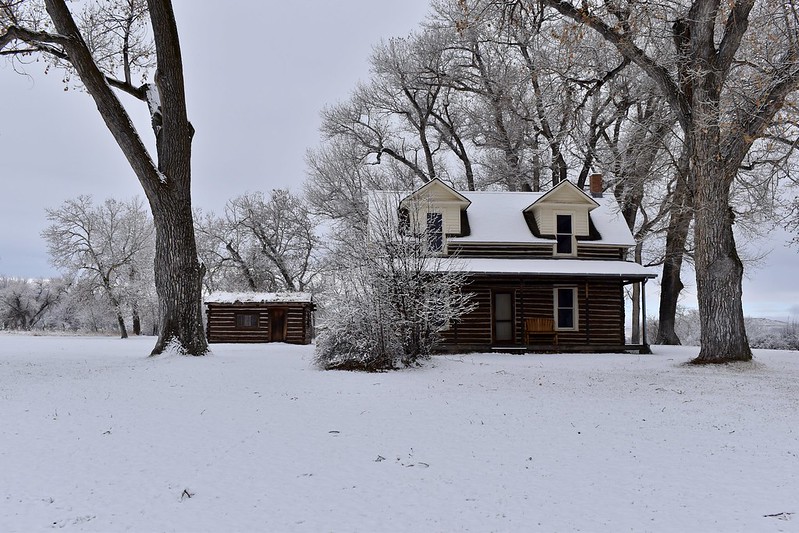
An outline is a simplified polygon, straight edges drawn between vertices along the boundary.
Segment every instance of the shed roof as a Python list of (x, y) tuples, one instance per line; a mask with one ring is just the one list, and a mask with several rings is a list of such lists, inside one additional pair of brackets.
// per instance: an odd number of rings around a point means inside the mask
[(206, 303), (307, 303), (312, 302), (312, 294), (305, 292), (231, 292), (217, 291), (209, 294), (204, 299)]

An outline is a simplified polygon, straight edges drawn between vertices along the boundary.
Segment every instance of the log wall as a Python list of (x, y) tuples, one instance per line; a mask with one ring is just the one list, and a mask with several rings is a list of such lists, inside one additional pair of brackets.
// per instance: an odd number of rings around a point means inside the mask
[[(553, 258), (554, 244), (478, 244), (459, 242), (448, 242), (447, 247), (447, 254), (466, 258), (475, 257), (511, 258), (520, 259)], [(575, 258), (584, 259), (601, 259), (620, 260), (624, 259), (624, 249), (618, 246), (596, 245), (587, 244), (577, 240), (577, 253)]]
[[(622, 281), (617, 279), (589, 278), (560, 279), (537, 277), (509, 279), (473, 279), (463, 290), (472, 293), (476, 309), (445, 331), (443, 349), (448, 350), (466, 349), (475, 350), (486, 350), (496, 346), (523, 348), (523, 330), (524, 318), (554, 318), (554, 287), (577, 287), (577, 317), (578, 329), (574, 331), (558, 331), (558, 343), (562, 351), (594, 347), (623, 346), (625, 342), (624, 327), (624, 298)], [(492, 301), (494, 292), (510, 292), (514, 298), (514, 341), (493, 342)]]
[[(300, 303), (282, 303), (207, 303), (207, 322), (206, 333), (209, 343), (263, 343), (272, 341), (274, 334), (270, 329), (270, 309), (283, 309), (285, 313), (284, 342), (298, 344), (310, 344), (312, 336), (312, 304), (304, 302)], [(258, 324), (257, 328), (237, 327), (236, 322), (236, 314), (256, 314), (258, 318)]]

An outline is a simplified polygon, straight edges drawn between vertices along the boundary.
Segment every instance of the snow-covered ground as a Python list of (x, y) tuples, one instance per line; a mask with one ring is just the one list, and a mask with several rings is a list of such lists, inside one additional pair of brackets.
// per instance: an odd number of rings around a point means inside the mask
[(76, 531), (614, 531), (799, 531), (799, 352), (756, 351), (756, 363), (706, 368), (683, 366), (697, 349), (655, 347), (655, 355), (473, 355), (436, 357), (421, 369), (379, 374), (319, 371), (311, 366), (312, 347), (277, 345), (215, 345), (213, 356), (146, 358), (153, 338), (131, 339), (0, 335), (0, 532), (26, 532), (61, 528)]

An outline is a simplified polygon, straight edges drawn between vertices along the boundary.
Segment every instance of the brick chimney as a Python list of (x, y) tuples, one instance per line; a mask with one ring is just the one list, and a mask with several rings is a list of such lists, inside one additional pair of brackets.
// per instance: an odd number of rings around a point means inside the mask
[(603, 197), (603, 180), (602, 174), (595, 173), (590, 175), (590, 195), (595, 198), (599, 198)]

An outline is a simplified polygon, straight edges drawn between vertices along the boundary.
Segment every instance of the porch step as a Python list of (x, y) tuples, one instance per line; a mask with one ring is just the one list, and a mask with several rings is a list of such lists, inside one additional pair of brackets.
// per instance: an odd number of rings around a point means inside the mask
[(528, 350), (525, 346), (508, 346), (504, 347), (500, 346), (492, 346), (491, 349), (492, 352), (505, 353), (524, 353)]

